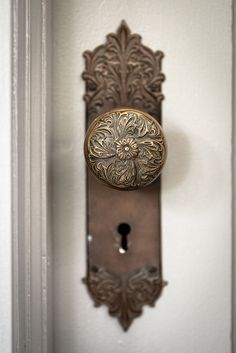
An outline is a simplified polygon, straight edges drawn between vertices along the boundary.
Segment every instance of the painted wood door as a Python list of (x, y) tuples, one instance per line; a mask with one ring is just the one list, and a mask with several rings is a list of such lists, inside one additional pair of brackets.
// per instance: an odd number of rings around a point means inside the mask
[[(52, 228), (53, 250), (53, 311), (54, 353), (98, 353), (112, 351), (116, 353), (230, 353), (231, 307), (231, 135), (232, 126), (231, 97), (232, 93), (231, 82), (231, 2), (227, 0), (208, 1), (198, 0), (151, 0), (147, 1), (103, 0), (53, 0), (53, 66), (52, 90), (53, 94), (52, 141)], [(81, 280), (86, 273), (85, 228), (86, 217), (85, 208), (85, 164), (83, 154), (83, 144), (85, 124), (85, 106), (82, 98), (85, 90), (81, 75), (84, 68), (83, 52), (104, 42), (106, 34), (116, 30), (122, 19), (126, 20), (132, 31), (141, 34), (146, 45), (164, 51), (163, 68), (166, 79), (163, 88), (165, 99), (163, 103), (163, 125), (169, 143), (169, 155), (162, 179), (162, 235), (163, 275), (168, 284), (154, 308), (145, 307), (143, 316), (134, 322), (128, 333), (124, 333), (116, 321), (109, 316), (105, 307), (95, 308)]]

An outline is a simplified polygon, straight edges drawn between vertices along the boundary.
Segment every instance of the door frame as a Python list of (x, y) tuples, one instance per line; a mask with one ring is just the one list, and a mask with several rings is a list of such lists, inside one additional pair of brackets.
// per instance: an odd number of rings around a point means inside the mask
[(50, 108), (50, 88), (51, 6), (51, 0), (12, 0), (12, 211), (12, 237), (13, 251), (12, 255), (13, 309), (13, 353), (52, 353), (51, 297), (50, 290), (51, 254), (49, 225), (50, 211), (48, 193), (49, 182), (48, 156), (50, 128), (49, 124)]
[[(51, 45), (51, 26), (52, 0), (12, 0), (12, 145), (12, 257), (13, 309), (12, 313), (13, 331), (13, 353), (53, 353), (52, 335), (51, 289), (51, 247), (50, 224), (50, 168), (50, 125), (51, 103), (50, 91), (51, 83), (50, 71)], [(232, 43), (233, 47), (232, 84), (232, 324), (231, 349), (232, 353), (236, 353), (236, 208), (236, 94), (236, 27), (235, 23), (236, 15), (236, 1), (232, 1)]]

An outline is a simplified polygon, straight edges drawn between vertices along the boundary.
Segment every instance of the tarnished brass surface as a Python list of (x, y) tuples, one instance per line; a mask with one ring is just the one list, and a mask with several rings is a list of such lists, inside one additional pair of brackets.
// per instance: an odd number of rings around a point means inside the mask
[(159, 175), (166, 159), (167, 147), (162, 129), (157, 121), (148, 114), (138, 110), (129, 108), (123, 108), (119, 109), (114, 109), (106, 113), (100, 115), (92, 124), (88, 130), (85, 141), (84, 147), (86, 160), (89, 167), (93, 173), (98, 179), (115, 188), (129, 190), (147, 186), (153, 182)]
[[(86, 103), (86, 126), (88, 130), (85, 146), (85, 153), (89, 166), (87, 176), (87, 271), (84, 281), (95, 306), (106, 305), (110, 314), (118, 319), (124, 330), (128, 329), (135, 318), (140, 316), (145, 305), (153, 306), (161, 294), (165, 284), (162, 273), (161, 246), (161, 177), (157, 178), (166, 157), (166, 144), (160, 127), (162, 120), (161, 107), (163, 98), (162, 85), (164, 78), (162, 70), (162, 59), (164, 55), (161, 51), (154, 51), (143, 44), (139, 34), (132, 32), (123, 20), (115, 33), (109, 33), (105, 42), (91, 50), (84, 52), (85, 68), (83, 75), (86, 85), (84, 98)], [(123, 111), (120, 107), (129, 107)], [(100, 179), (94, 177), (97, 173)], [(119, 190), (133, 190), (124, 192)], [(145, 184), (150, 186), (142, 188)]]

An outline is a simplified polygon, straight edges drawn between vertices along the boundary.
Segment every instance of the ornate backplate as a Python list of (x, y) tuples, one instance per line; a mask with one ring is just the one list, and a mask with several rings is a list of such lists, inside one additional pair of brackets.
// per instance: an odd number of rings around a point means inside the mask
[[(134, 318), (141, 315), (144, 304), (153, 306), (160, 294), (165, 283), (162, 278), (161, 255), (160, 208), (160, 178), (156, 179), (152, 184), (145, 188), (128, 191), (122, 191), (110, 188), (98, 180), (88, 170), (87, 179), (87, 275), (84, 281), (96, 306), (107, 305), (111, 315), (117, 317), (124, 330), (128, 329)], [(85, 96), (87, 116), (87, 126), (88, 128), (97, 116), (114, 108), (129, 107), (143, 111), (150, 114), (161, 124), (161, 102), (163, 98), (161, 87), (164, 76), (161, 71), (161, 61), (163, 54), (159, 51), (154, 52), (141, 43), (141, 37), (137, 34), (132, 34), (123, 20), (116, 33), (108, 34), (106, 43), (97, 47), (92, 51), (85, 51), (86, 68), (83, 77), (86, 83), (86, 92)], [(116, 151), (120, 160), (129, 160), (127, 153), (136, 154), (139, 147), (136, 140), (122, 135), (116, 147)], [(129, 151), (124, 150), (124, 143), (130, 147)], [(128, 161), (129, 173), (134, 173)], [(145, 168), (150, 168), (149, 164), (144, 162)], [(119, 184), (117, 173), (114, 177)], [(133, 121), (131, 126), (138, 122)], [(114, 124), (118, 123), (117, 119)]]

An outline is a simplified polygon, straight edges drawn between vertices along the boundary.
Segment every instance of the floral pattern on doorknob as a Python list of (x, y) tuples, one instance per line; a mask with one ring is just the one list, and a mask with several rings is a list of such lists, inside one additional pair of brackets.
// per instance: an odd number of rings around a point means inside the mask
[(122, 160), (132, 159), (132, 158), (136, 157), (139, 151), (138, 146), (134, 138), (125, 138), (118, 141), (116, 143), (116, 151), (118, 158), (120, 158)]
[(166, 142), (161, 127), (154, 118), (147, 114), (137, 110), (126, 108), (128, 109), (121, 109), (113, 110), (98, 117), (91, 126), (88, 131), (85, 143), (85, 154), (90, 168), (97, 177), (108, 185), (121, 189), (134, 189), (149, 185), (158, 177), (166, 159)]

